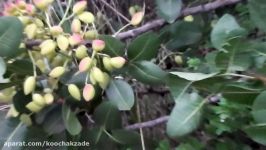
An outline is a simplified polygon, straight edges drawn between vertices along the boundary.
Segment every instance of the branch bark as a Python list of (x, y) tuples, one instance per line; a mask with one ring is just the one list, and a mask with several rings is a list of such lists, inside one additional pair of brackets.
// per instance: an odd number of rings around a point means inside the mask
[(130, 125), (125, 128), (128, 130), (133, 130), (141, 128), (144, 128), (153, 127), (160, 124), (167, 122), (169, 118), (169, 116), (165, 116), (152, 120), (140, 123), (135, 123), (137, 124)]
[[(229, 5), (232, 5), (245, 0), (217, 0), (213, 2), (211, 2), (206, 4), (184, 9), (183, 10), (180, 15), (179, 18), (185, 16), (201, 13), (206, 12)], [(162, 19), (157, 19), (147, 23), (140, 27), (124, 32), (122, 32), (116, 36), (119, 39), (125, 39), (129, 38), (134, 37), (140, 34), (148, 31), (162, 26), (166, 24), (166, 22)]]

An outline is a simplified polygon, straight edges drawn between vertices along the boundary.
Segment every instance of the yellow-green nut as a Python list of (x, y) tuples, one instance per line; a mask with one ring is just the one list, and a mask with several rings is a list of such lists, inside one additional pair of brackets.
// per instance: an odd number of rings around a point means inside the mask
[(181, 56), (180, 55), (176, 55), (174, 58), (175, 62), (179, 65), (182, 65), (183, 64), (183, 60)]
[(72, 10), (74, 14), (80, 14), (81, 13), (86, 9), (87, 3), (85, 0), (81, 0), (83, 1), (80, 1), (74, 4), (73, 9), (74, 10)]
[(52, 36), (57, 36), (61, 34), (62, 32), (63, 34), (63, 28), (60, 26), (54, 26), (50, 28), (50, 32)]
[(57, 46), (58, 46), (60, 50), (66, 51), (67, 50), (69, 46), (69, 42), (68, 38), (63, 35), (59, 35), (56, 40), (57, 44)]
[(40, 111), (42, 110), (40, 109), (44, 108), (40, 106), (33, 102), (31, 102), (27, 104), (26, 107), (28, 109), (32, 112), (36, 113)]
[(81, 100), (81, 95), (78, 87), (74, 84), (70, 84), (69, 86), (68, 84), (68, 90), (71, 96), (77, 100)]
[(73, 19), (72, 23), (71, 24), (71, 31), (74, 33), (79, 33), (81, 30), (81, 23), (79, 19)]
[(38, 59), (35, 63), (38, 68), (39, 68), (41, 72), (45, 72), (46, 70), (46, 66), (45, 62), (41, 59)]
[(53, 40), (49, 39), (50, 40), (46, 40), (42, 42), (40, 46), (41, 50), (41, 54), (43, 55), (47, 55), (55, 52), (56, 44)]
[(102, 62), (103, 60), (103, 64), (106, 70), (111, 71), (115, 68), (111, 65), (111, 58), (109, 57), (103, 57)]
[(38, 8), (42, 10), (48, 9), (46, 8), (54, 1), (52, 0), (33, 0), (34, 5)]
[(24, 89), (23, 87), (24, 91), (24, 94), (27, 95), (34, 91), (35, 89), (36, 84), (36, 80), (34, 76), (31, 76), (27, 78), (24, 82)]
[(130, 23), (131, 25), (136, 26), (140, 24), (144, 17), (144, 12), (141, 11), (136, 13), (132, 16)]
[(37, 30), (37, 25), (35, 24), (30, 24), (26, 26), (24, 30), (27, 37), (27, 38), (32, 39), (36, 36)]
[(109, 84), (110, 80), (110, 76), (106, 73), (104, 73), (104, 81), (103, 82), (99, 82), (100, 87), (104, 90), (105, 89), (106, 89)]
[(38, 18), (34, 18), (34, 22), (37, 26), (38, 27), (42, 28), (43, 26), (44, 28), (44, 24), (43, 21)]
[(55, 67), (49, 74), (49, 76), (53, 78), (57, 78), (63, 75), (65, 71), (65, 68), (61, 66), (57, 67)]
[(20, 16), (17, 18), (21, 21), (23, 25), (27, 25), (30, 21), (31, 20), (30, 17), (26, 16)]
[(90, 57), (86, 57), (82, 59), (79, 64), (79, 72), (83, 72), (87, 71), (91, 68), (92, 64), (93, 63), (91, 58)]
[(95, 19), (94, 15), (90, 12), (84, 11), (86, 12), (82, 12), (82, 13), (78, 15), (78, 18), (83, 22), (88, 24), (93, 23)]
[(92, 49), (97, 52), (98, 52), (102, 51), (105, 47), (105, 42), (102, 40), (93, 40), (92, 43)]
[(90, 79), (90, 83), (92, 83), (94, 85), (97, 83), (93, 76), (92, 77), (92, 73), (89, 74)]
[(76, 49), (75, 54), (75, 55), (78, 59), (82, 59), (88, 56), (87, 51), (87, 47), (85, 45), (81, 45)]
[(98, 68), (97, 67), (93, 67), (91, 70), (91, 72), (90, 72), (95, 80), (95, 81), (101, 83), (99, 82), (104, 82), (105, 78), (104, 80), (104, 75), (102, 71)]
[(136, 10), (134, 6), (131, 6), (128, 11), (129, 11), (130, 15), (133, 16), (136, 12)]
[(117, 69), (119, 69), (123, 67), (126, 61), (123, 57), (114, 57), (110, 59), (110, 62), (113, 67)]
[(85, 39), (92, 40), (96, 39), (98, 35), (98, 32), (96, 30), (92, 29), (93, 30), (90, 30), (86, 32), (85, 31), (84, 37), (85, 35)]
[(16, 109), (13, 104), (10, 106), (10, 108), (6, 116), (7, 117), (16, 117), (20, 114), (19, 113)]
[(46, 104), (43, 96), (39, 94), (33, 94), (32, 96), (32, 100), (33, 102), (41, 107), (45, 106)]
[(46, 105), (49, 105), (53, 103), (54, 101), (54, 96), (50, 93), (46, 93), (44, 96), (44, 98)]
[(86, 84), (83, 90), (83, 99), (84, 97), (85, 101), (89, 101), (93, 99), (95, 95), (95, 90), (93, 86), (94, 85), (88, 84)]
[(191, 15), (187, 16), (184, 18), (184, 21), (189, 22), (193, 22), (194, 20), (193, 16)]

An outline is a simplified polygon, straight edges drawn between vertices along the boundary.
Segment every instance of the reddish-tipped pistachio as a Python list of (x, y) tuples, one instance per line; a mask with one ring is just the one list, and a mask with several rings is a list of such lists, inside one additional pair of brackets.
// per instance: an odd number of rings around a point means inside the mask
[(39, 112), (39, 110), (40, 112), (43, 107), (40, 106), (33, 102), (31, 102), (27, 104), (26, 107), (26, 108), (35, 113)]
[(39, 94), (33, 94), (32, 97), (33, 102), (41, 107), (45, 106), (46, 104), (43, 96)]
[(27, 95), (34, 91), (35, 89), (36, 84), (36, 80), (34, 76), (32, 76), (28, 77), (24, 82), (24, 86), (23, 88), (24, 90), (24, 94)]
[(70, 84), (69, 86), (68, 84), (68, 90), (71, 96), (77, 100), (81, 100), (81, 95), (78, 87), (74, 84)]
[(65, 70), (65, 68), (61, 66), (57, 67), (55, 67), (49, 74), (50, 77), (57, 78), (64, 74)]
[(79, 19), (73, 19), (72, 23), (71, 24), (71, 31), (74, 33), (79, 33), (81, 30), (81, 23)]
[(60, 50), (66, 51), (67, 50), (69, 46), (69, 42), (68, 38), (63, 35), (59, 35), (56, 40), (57, 42), (57, 46), (58, 46)]
[(36, 11), (36, 10), (35, 6), (31, 4), (27, 4), (26, 7), (26, 12), (30, 15), (34, 15)]
[(82, 13), (85, 9), (87, 5), (87, 2), (85, 0), (81, 0), (83, 1), (80, 1), (74, 4), (73, 9), (74, 10), (72, 10), (74, 14), (78, 14)]
[(79, 64), (79, 71), (82, 72), (88, 71), (91, 67), (92, 65), (92, 59), (90, 57), (86, 57), (82, 59)]
[(50, 28), (50, 31), (53, 36), (57, 36), (62, 33), (63, 33), (63, 28), (59, 26), (54, 26)]
[(102, 71), (98, 68), (97, 67), (93, 67), (91, 70), (91, 72), (90, 72), (95, 80), (95, 81), (100, 82), (104, 82), (104, 75)]
[(84, 58), (88, 56), (87, 51), (87, 50), (86, 46), (82, 45), (81, 45), (76, 49), (75, 54), (75, 56), (79, 59), (80, 59)]
[(37, 25), (35, 24), (30, 24), (26, 26), (24, 30), (27, 36), (27, 38), (32, 39), (36, 36), (37, 30)]
[(144, 12), (140, 11), (142, 12), (138, 12), (133, 15), (131, 21), (130, 20), (131, 25), (132, 25), (136, 26), (140, 24), (143, 19), (144, 16)]
[(83, 99), (84, 97), (85, 101), (89, 101), (93, 99), (95, 95), (95, 90), (93, 86), (94, 85), (88, 84), (86, 84), (83, 90)]
[(110, 78), (108, 74), (104, 72), (104, 81), (103, 82), (99, 82), (99, 84), (102, 89), (106, 89), (106, 88), (108, 85), (110, 81)]
[(84, 37), (85, 35), (85, 38), (89, 40), (93, 40), (97, 38), (98, 34), (96, 30), (90, 30), (86, 32), (85, 31)]
[(41, 50), (41, 54), (43, 55), (47, 55), (55, 52), (56, 44), (54, 41), (49, 39), (50, 40), (46, 40), (42, 42), (40, 46)]
[(93, 40), (92, 43), (92, 48), (93, 50), (98, 52), (103, 50), (105, 47), (105, 42), (102, 40)]
[(103, 64), (106, 70), (111, 71), (115, 68), (111, 65), (111, 58), (109, 57), (103, 57)]
[(73, 35), (69, 37), (69, 43), (72, 47), (73, 46), (80, 44), (83, 40), (82, 36), (80, 34), (74, 33)]
[(48, 105), (52, 104), (54, 100), (54, 96), (50, 93), (48, 93), (44, 95), (44, 99), (46, 104)]
[(126, 61), (123, 57), (114, 57), (110, 59), (110, 62), (113, 67), (117, 69), (119, 69), (123, 67)]
[(82, 13), (78, 15), (78, 18), (83, 22), (88, 24), (93, 23), (95, 19), (93, 14), (90, 12), (84, 11), (86, 12), (82, 12)]
[(15, 3), (16, 6), (20, 9), (25, 9), (26, 7), (26, 2), (23, 0), (16, 0)]

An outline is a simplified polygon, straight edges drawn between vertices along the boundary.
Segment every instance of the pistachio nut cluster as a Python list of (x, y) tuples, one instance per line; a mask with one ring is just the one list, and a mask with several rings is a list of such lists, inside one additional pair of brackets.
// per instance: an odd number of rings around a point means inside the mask
[[(28, 55), (23, 57), (29, 57), (32, 62), (34, 71), (32, 76), (27, 76), (24, 81), (23, 86), (24, 95), (32, 95), (32, 100), (26, 106), (31, 112), (36, 113), (40, 111), (46, 106), (51, 104), (59, 98), (56, 92), (59, 86), (59, 79), (67, 72), (76, 68), (78, 74), (79, 73), (86, 73), (87, 76), (82, 87), (74, 84), (70, 84), (66, 85), (69, 93), (74, 99), (79, 100), (83, 99), (88, 102), (94, 98), (96, 90), (95, 91), (95, 86), (99, 86), (104, 90), (108, 85), (111, 78), (110, 74), (113, 70), (122, 68), (126, 62), (125, 58), (121, 57), (111, 57), (104, 53), (105, 45), (105, 41), (100, 39), (96, 28), (94, 15), (90, 12), (86, 10), (87, 6), (87, 1), (80, 1), (75, 3), (72, 8), (66, 9), (66, 11), (62, 18), (57, 22), (52, 20), (53, 15), (49, 9), (53, 7), (53, 0), (33, 0), (31, 4), (23, 0), (17, 0), (13, 2), (9, 2), (4, 5), (4, 16), (15, 16), (21, 21), (24, 26), (25, 41), (20, 46), (27, 49)], [(68, 20), (71, 24), (70, 28), (71, 32), (67, 32), (63, 25)], [(132, 25), (137, 25), (142, 20), (137, 15), (135, 20), (131, 21)], [(27, 46), (27, 41), (40, 41), (40, 44)], [(75, 67), (74, 62), (78, 62), (77, 68)]]

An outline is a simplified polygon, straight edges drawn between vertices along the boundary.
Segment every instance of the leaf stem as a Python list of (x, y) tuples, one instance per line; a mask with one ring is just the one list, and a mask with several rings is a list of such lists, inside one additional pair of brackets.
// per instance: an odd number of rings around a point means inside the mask
[[(67, 20), (67, 15), (69, 11), (72, 1), (73, 0), (69, 0), (68, 3), (68, 5), (62, 19), (59, 23), (59, 27), (60, 26)], [(70, 16), (71, 16), (71, 15), (70, 14)]]
[(121, 28), (115, 33), (111, 36), (116, 37), (118, 34), (132, 24), (129, 23), (127, 24)]

